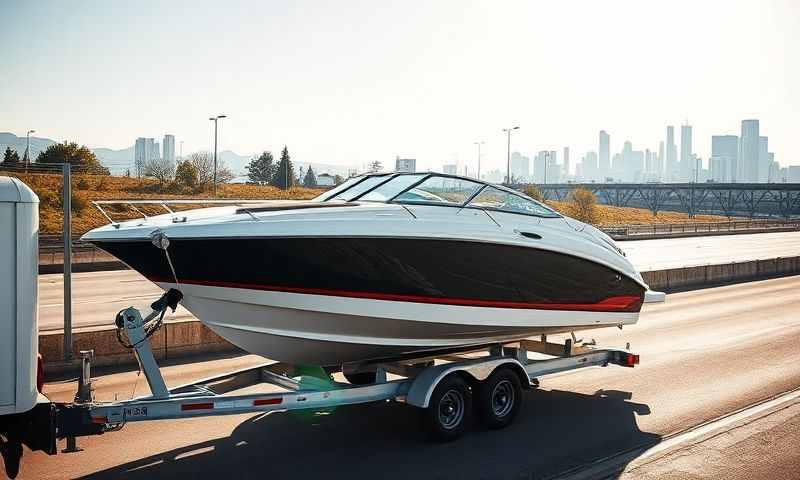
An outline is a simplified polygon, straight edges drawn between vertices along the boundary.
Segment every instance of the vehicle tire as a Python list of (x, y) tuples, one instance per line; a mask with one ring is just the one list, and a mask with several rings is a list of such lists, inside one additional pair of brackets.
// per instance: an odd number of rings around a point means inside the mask
[(470, 388), (466, 381), (458, 375), (452, 374), (446, 377), (437, 385), (432, 394), (428, 406), (425, 410), (424, 415), (426, 426), (433, 438), (439, 441), (453, 441), (462, 435), (470, 422), (472, 411), (472, 400)]
[(377, 372), (365, 371), (367, 372), (347, 373), (343, 373), (344, 376), (350, 384), (355, 385), (366, 385), (370, 384), (375, 383), (376, 379)]
[(478, 387), (476, 402), (476, 412), (480, 420), (488, 429), (500, 429), (509, 425), (519, 412), (523, 399), (520, 379), (517, 374), (508, 368), (501, 367), (491, 374), (486, 380), (482, 381)]

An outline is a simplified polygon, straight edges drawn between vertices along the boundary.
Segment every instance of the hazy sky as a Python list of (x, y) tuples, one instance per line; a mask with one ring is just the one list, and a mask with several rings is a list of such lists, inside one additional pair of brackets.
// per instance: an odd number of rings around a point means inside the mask
[(377, 158), (390, 165), (395, 155), (416, 157), (422, 169), (456, 161), (473, 165), (476, 161), (475, 140), (486, 141), (482, 171), (504, 166), (506, 145), (502, 127), (519, 124), (511, 145), (525, 154), (570, 146), (576, 161), (586, 150), (597, 149), (597, 131), (605, 128), (611, 135), (613, 152), (629, 138), (637, 149), (657, 149), (667, 124), (678, 125), (687, 119), (695, 128), (694, 150), (707, 160), (711, 134), (737, 134), (743, 118), (758, 118), (780, 164), (800, 164), (800, 92), (800, 2), (794, 1), (483, 1), (318, 1), (98, 2), (0, 0), (0, 130), (22, 135), (31, 127), (44, 137), (75, 140), (88, 145), (125, 149), (139, 136), (160, 137), (169, 132), (185, 141), (184, 152), (210, 147), (212, 114), (228, 114), (220, 129), (221, 147), (241, 153), (279, 149), (286, 143), (297, 160), (358, 165)]

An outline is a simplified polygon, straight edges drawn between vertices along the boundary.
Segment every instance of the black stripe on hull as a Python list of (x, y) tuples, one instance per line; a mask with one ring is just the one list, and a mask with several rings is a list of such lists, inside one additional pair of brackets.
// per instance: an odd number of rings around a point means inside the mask
[[(639, 312), (644, 295), (644, 287), (609, 268), (581, 258), (534, 248), (457, 240), (384, 238), (303, 237), (299, 238), (217, 239), (171, 239), (169, 250), (179, 282), (207, 285), (431, 303), (518, 308), (548, 308), (563, 310), (614, 311)], [(172, 282), (172, 274), (165, 255), (148, 241), (94, 242), (152, 281)]]

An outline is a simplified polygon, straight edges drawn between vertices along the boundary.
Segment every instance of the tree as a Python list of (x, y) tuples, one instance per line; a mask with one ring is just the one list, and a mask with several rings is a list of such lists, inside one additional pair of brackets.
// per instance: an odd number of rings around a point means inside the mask
[(42, 164), (60, 164), (67, 163), (81, 167), (86, 173), (108, 175), (110, 174), (109, 170), (100, 163), (94, 153), (85, 146), (79, 146), (74, 142), (69, 143), (66, 141), (63, 143), (58, 143), (51, 145), (45, 150), (38, 155), (36, 162)]
[(522, 192), (526, 195), (535, 200), (542, 202), (544, 202), (544, 197), (540, 191), (536, 186), (532, 185), (527, 185), (523, 187)]
[(374, 161), (369, 163), (368, 166), (368, 172), (371, 173), (375, 173), (379, 172), (383, 170), (383, 166), (381, 162), (377, 160)]
[(162, 184), (164, 184), (170, 181), (174, 178), (176, 168), (175, 163), (167, 159), (159, 158), (155, 158), (148, 161), (145, 166), (144, 175), (155, 178)]
[(334, 176), (334, 184), (337, 185), (338, 185), (344, 182), (344, 178), (340, 175), (338, 175), (338, 174)]
[(8, 164), (15, 164), (20, 162), (20, 158), (18, 152), (7, 147), (4, 154), (3, 163)]
[(279, 163), (270, 185), (283, 189), (288, 189), (298, 183), (296, 177), (293, 165), (292, 165), (290, 156), (288, 152), (288, 148), (284, 145)]
[(259, 185), (268, 185), (275, 175), (277, 167), (274, 162), (274, 159), (272, 153), (268, 151), (263, 151), (259, 156), (252, 159), (246, 167), (248, 171), (248, 178), (249, 182)]
[(191, 188), (195, 188), (198, 184), (198, 173), (196, 167), (188, 160), (177, 163), (175, 175), (175, 179), (178, 183)]
[(569, 209), (573, 217), (585, 223), (593, 224), (597, 222), (596, 201), (596, 197), (591, 191), (581, 188), (577, 188), (568, 195)]
[[(214, 165), (213, 158), (208, 151), (201, 151), (190, 154), (187, 161), (194, 167), (197, 173), (197, 185), (205, 188), (212, 185), (214, 176)], [(234, 177), (232, 172), (226, 167), (222, 161), (218, 161), (217, 170), (217, 183), (226, 183)]]
[(306, 187), (313, 188), (317, 187), (317, 181), (316, 176), (310, 164), (306, 173), (302, 184)]

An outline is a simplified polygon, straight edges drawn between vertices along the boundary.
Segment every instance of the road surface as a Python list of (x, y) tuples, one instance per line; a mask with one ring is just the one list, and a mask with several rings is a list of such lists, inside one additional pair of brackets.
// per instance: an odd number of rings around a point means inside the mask
[[(800, 255), (800, 232), (753, 234), (656, 240), (643, 240), (619, 242), (620, 246), (640, 271), (654, 270), (678, 267)], [(134, 271), (127, 270), (73, 274), (73, 327), (111, 325), (117, 312), (131, 305), (138, 307), (142, 310), (160, 295), (161, 290)], [(39, 275), (39, 291), (40, 299), (39, 322), (40, 330), (57, 330), (63, 328), (63, 283), (61, 274)], [(190, 313), (180, 308), (169, 320), (194, 319)]]
[[(621, 346), (630, 341), (632, 350), (641, 354), (642, 364), (633, 370), (620, 367), (595, 368), (543, 379), (541, 389), (527, 393), (521, 416), (505, 431), (472, 430), (454, 444), (430, 444), (420, 432), (419, 410), (404, 405), (389, 403), (344, 407), (326, 415), (256, 414), (128, 424), (123, 431), (78, 440), (85, 452), (54, 457), (28, 453), (23, 460), (21, 479), (54, 479), (67, 477), (144, 479), (171, 478), (427, 478), (542, 478), (634, 448), (655, 445), (668, 436), (800, 386), (800, 294), (800, 277), (796, 276), (668, 295), (666, 303), (646, 305), (639, 323), (621, 330), (605, 329), (581, 333), (603, 345)], [(779, 430), (753, 437), (762, 460), (758, 473), (786, 467), (800, 432)], [(173, 385), (230, 368), (255, 364), (259, 359), (253, 355), (164, 368), (167, 382)], [(749, 465), (737, 456), (742, 454), (740, 447), (716, 450), (713, 478), (748, 478)], [(99, 399), (130, 398), (137, 377), (135, 371), (101, 377), (96, 386)], [(46, 390), (54, 399), (69, 400), (74, 394), (74, 383), (49, 383)], [(140, 377), (136, 393), (144, 392), (144, 379)], [(769, 478), (787, 478), (796, 469)], [(768, 449), (755, 440), (774, 442)], [(779, 424), (800, 425), (797, 419)]]

